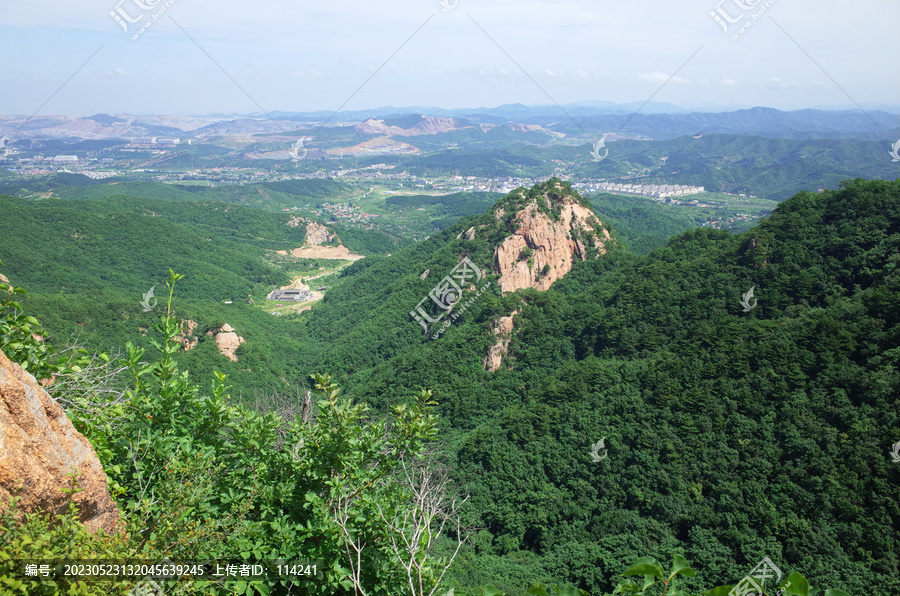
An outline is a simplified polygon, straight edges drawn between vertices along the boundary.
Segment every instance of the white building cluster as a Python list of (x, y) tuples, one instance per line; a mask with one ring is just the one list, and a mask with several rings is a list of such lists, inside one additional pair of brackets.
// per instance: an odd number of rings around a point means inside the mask
[(97, 180), (116, 176), (119, 175), (115, 172), (103, 171), (81, 170), (83, 171), (76, 172), (89, 178)]
[(602, 183), (597, 185), (597, 189), (609, 192), (647, 196), (657, 198), (676, 197), (696, 194), (705, 192), (705, 188), (701, 186), (673, 185), (644, 185), (609, 183)]

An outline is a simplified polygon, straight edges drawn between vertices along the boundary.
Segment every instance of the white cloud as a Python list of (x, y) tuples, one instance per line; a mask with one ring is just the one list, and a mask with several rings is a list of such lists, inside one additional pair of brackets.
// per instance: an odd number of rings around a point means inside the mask
[(721, 82), (722, 86), (732, 86), (737, 85), (737, 81), (733, 79), (727, 78), (723, 78)]
[(788, 83), (777, 77), (771, 77), (767, 80), (766, 87), (774, 89), (783, 89), (789, 87)]

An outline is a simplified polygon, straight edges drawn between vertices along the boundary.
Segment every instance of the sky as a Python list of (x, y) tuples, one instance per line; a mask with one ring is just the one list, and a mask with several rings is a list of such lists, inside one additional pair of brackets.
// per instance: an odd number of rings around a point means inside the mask
[(154, 114), (191, 115), (356, 110), (385, 106), (492, 107), (503, 104), (560, 105), (583, 101), (642, 102), (651, 99), (697, 110), (764, 106), (782, 109), (885, 109), (900, 113), (900, 4), (895, 0), (567, 0), (263, 0), (0, 0), (0, 114)]

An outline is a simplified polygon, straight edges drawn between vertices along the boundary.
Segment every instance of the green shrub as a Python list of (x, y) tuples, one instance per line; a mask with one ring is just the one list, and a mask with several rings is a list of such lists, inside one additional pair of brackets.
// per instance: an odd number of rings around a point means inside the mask
[(25, 289), (0, 281), (0, 295), (5, 294), (0, 305), (0, 349), (12, 360), (39, 379), (50, 377), (53, 367), (49, 364), (48, 350), (42, 339), (44, 332), (37, 319), (24, 313), (21, 303), (15, 298), (26, 295)]
[[(0, 515), (0, 593), (7, 595), (39, 596), (52, 595), (105, 596), (125, 594), (134, 582), (88, 582), (66, 578), (41, 580), (25, 576), (25, 563), (42, 561), (52, 565), (61, 561), (82, 561), (92, 559), (121, 560), (128, 558), (132, 551), (127, 536), (120, 534), (107, 535), (101, 530), (94, 534), (86, 530), (80, 520), (77, 504), (70, 501), (67, 512), (60, 516), (44, 513), (31, 513), (19, 514), (18, 505), (20, 498), (14, 496)], [(76, 475), (72, 474), (72, 489), (64, 489), (71, 494), (79, 492)]]

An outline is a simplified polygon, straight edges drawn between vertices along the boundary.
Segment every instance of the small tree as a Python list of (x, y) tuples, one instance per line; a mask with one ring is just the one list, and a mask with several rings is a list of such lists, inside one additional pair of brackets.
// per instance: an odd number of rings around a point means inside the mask
[[(313, 375), (316, 390), (320, 395), (315, 417), (307, 423), (298, 415), (289, 431), (284, 453), (288, 455), (288, 468), (280, 479), (285, 490), (280, 508), (297, 513), (292, 519), (301, 528), (296, 547), (312, 558), (338, 562), (327, 570), (326, 583), (338, 583), (359, 596), (382, 594), (394, 595), (407, 589), (409, 570), (397, 553), (403, 541), (396, 532), (407, 530), (398, 520), (423, 518), (412, 510), (416, 507), (416, 491), (407, 483), (396, 481), (406, 477), (410, 461), (419, 461), (426, 442), (435, 437), (437, 420), (431, 409), (436, 405), (428, 391), (419, 391), (412, 405), (394, 405), (390, 419), (368, 419), (369, 407), (341, 396), (330, 375)], [(426, 585), (423, 565), (422, 582)], [(429, 542), (437, 541), (436, 533)]]
[[(468, 498), (456, 499), (449, 495), (450, 478), (448, 470), (438, 464), (433, 457), (411, 462), (403, 461), (401, 481), (410, 493), (411, 501), (407, 508), (394, 511), (389, 515), (379, 508), (379, 516), (389, 530), (390, 549), (405, 571), (410, 596), (433, 596), (438, 589), (445, 575), (467, 538), (461, 522), (460, 509)], [(452, 553), (445, 557), (434, 557), (435, 547), (444, 533), (452, 533), (455, 537)]]

